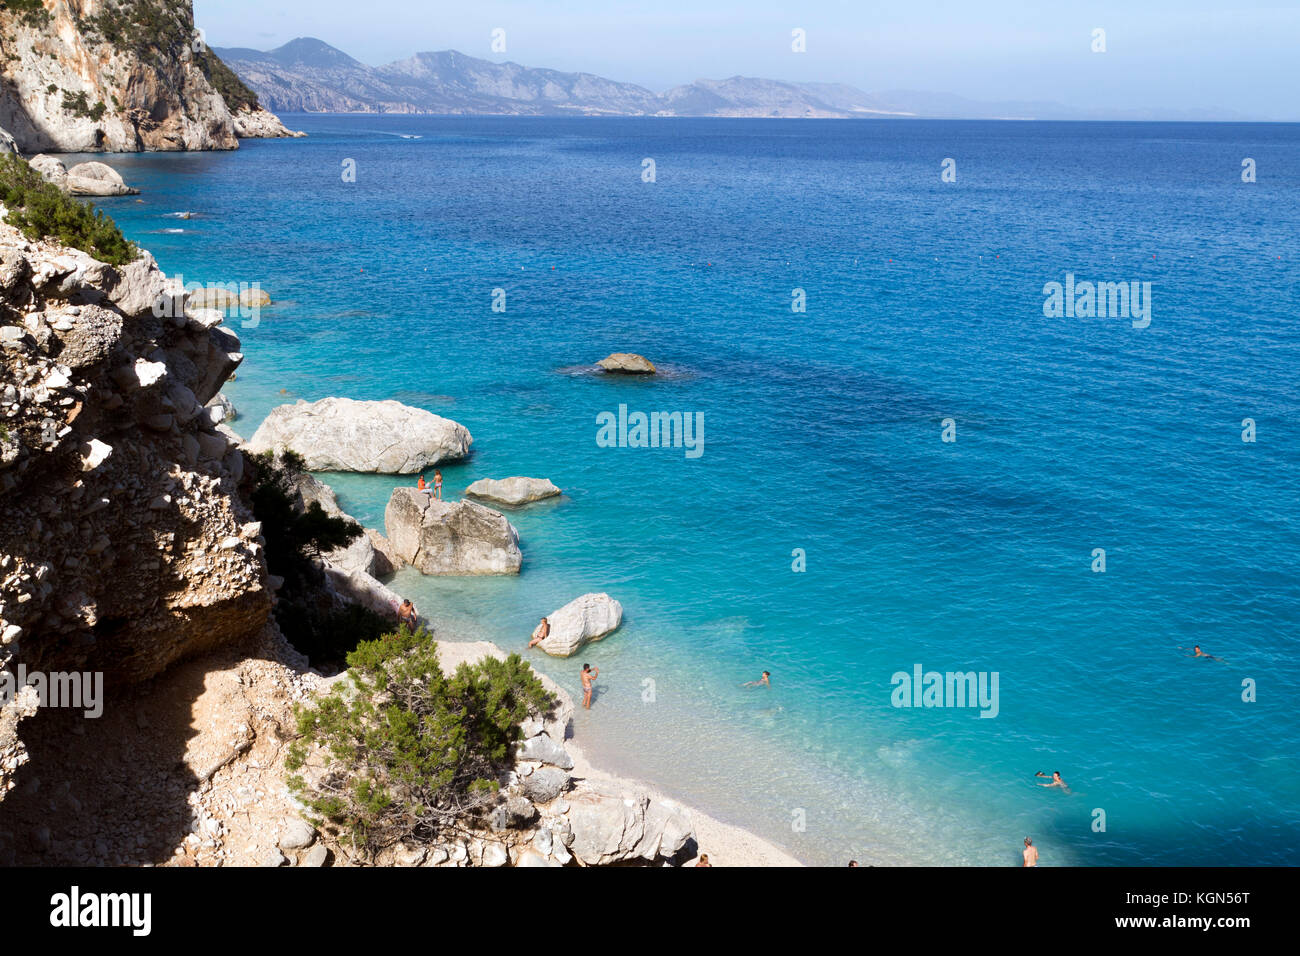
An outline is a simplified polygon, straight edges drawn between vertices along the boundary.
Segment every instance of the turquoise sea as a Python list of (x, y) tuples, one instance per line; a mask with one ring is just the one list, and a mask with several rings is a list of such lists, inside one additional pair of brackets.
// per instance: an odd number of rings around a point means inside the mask
[[(111, 160), (142, 193), (103, 204), (171, 272), (199, 282), (259, 282), (277, 301), (241, 334), (247, 359), (229, 389), (247, 437), (275, 404), (330, 395), (399, 400), (463, 422), (475, 437), (471, 459), (443, 469), (449, 496), (479, 477), (549, 476), (565, 498), (512, 514), (526, 559), (519, 578), (435, 579), (402, 572), (394, 582), (449, 638), (488, 639), (521, 652), (537, 619), (586, 591), (607, 591), (626, 606), (625, 627), (571, 660), (533, 659), (572, 690), (583, 660), (601, 667), (595, 708), (576, 717), (576, 737), (598, 765), (647, 780), (726, 821), (749, 827), (810, 863), (1018, 865), (1022, 837), (1032, 835), (1046, 865), (1300, 863), (1300, 641), (1300, 330), (1300, 126), (1268, 125), (291, 116), (308, 140), (246, 141), (237, 153), (121, 155)], [(998, 715), (986, 720), (973, 708), (894, 708), (892, 674), (923, 670), (998, 673)], [(704, 451), (598, 446), (597, 415), (628, 410), (703, 413)], [(1075, 280), (1151, 283), (1149, 327), (1122, 317), (1044, 317), (1044, 285)], [(379, 528), (393, 477), (325, 475), (352, 515)], [(620, 349), (647, 354), (666, 373), (648, 382), (591, 375), (591, 362)], [(1035, 771), (1061, 770), (1071, 792), (1036, 787)], [(1256, 161), (1257, 182), (1241, 181), (1244, 158)], [(1187, 658), (1195, 642), (1222, 661)], [(956, 183), (940, 180), (946, 158), (955, 160)], [(772, 688), (742, 688), (769, 669)]]

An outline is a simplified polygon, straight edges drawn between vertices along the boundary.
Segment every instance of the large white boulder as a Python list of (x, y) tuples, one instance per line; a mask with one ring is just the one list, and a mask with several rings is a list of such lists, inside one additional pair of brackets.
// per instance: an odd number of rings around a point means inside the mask
[(503, 479), (481, 479), (471, 484), (466, 490), (465, 494), (471, 497), (508, 505), (517, 506), (560, 495), (562, 491), (548, 479), (515, 476)]
[(396, 555), (425, 574), (465, 575), (518, 573), (522, 562), (517, 530), (502, 514), (470, 501), (449, 502), (436, 500), (430, 494), (411, 487), (401, 487), (393, 491), (385, 513), (385, 525), (388, 539)]
[(112, 196), (138, 194), (139, 190), (128, 186), (117, 171), (102, 162), (91, 161), (77, 164), (67, 169), (66, 180), (66, 188), (73, 195), (96, 196)]
[(333, 397), (310, 403), (304, 401), (275, 408), (254, 434), (246, 450), (250, 453), (294, 451), (305, 459), (307, 470), (407, 474), (419, 473), (441, 462), (465, 457), (473, 440), (465, 426), (428, 412), (393, 401), (362, 401)]
[(618, 781), (586, 780), (566, 797), (570, 807), (567, 816), (572, 832), (568, 850), (586, 865), (603, 865), (634, 860), (652, 861), (676, 855), (695, 834), (688, 812), (670, 800), (654, 798), (645, 791)]
[(32, 157), (28, 161), (29, 165), (45, 179), (63, 190), (67, 190), (67, 170), (63, 162), (55, 157), (44, 154), (40, 154)]
[(544, 651), (552, 656), (569, 657), (589, 641), (599, 640), (619, 627), (622, 619), (622, 605), (605, 593), (589, 593), (578, 598), (548, 616), (550, 632), (547, 638), (538, 645)]

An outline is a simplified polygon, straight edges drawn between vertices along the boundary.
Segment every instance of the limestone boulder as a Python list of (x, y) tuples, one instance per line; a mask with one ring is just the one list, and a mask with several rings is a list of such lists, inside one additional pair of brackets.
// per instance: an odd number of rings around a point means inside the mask
[(639, 354), (631, 353), (614, 353), (596, 363), (607, 372), (619, 374), (655, 374), (656, 368), (649, 360)]
[(503, 479), (481, 479), (471, 484), (466, 490), (465, 495), (478, 499), (511, 506), (518, 506), (561, 495), (561, 490), (548, 479), (515, 476)]
[(688, 812), (672, 801), (655, 797), (640, 788), (617, 781), (588, 780), (567, 797), (570, 808), (566, 817), (573, 833), (568, 849), (586, 865), (603, 865), (638, 860), (649, 862), (673, 857), (695, 836)]
[(253, 454), (269, 450), (279, 453), (290, 449), (305, 458), (307, 470), (402, 474), (418, 473), (444, 461), (462, 458), (469, 453), (472, 437), (464, 426), (421, 409), (413, 408), (394, 401), (362, 401), (333, 397), (310, 403), (304, 401), (275, 408), (252, 437), (247, 450)]
[(29, 165), (45, 179), (63, 190), (67, 190), (67, 170), (63, 162), (52, 156), (41, 154), (31, 157), (28, 161)]
[(128, 186), (117, 171), (102, 162), (91, 161), (77, 164), (68, 169), (66, 175), (66, 188), (72, 195), (91, 196), (113, 196), (138, 194), (139, 190)]
[(623, 609), (620, 603), (604, 593), (589, 593), (578, 598), (548, 616), (550, 632), (547, 638), (537, 646), (552, 656), (569, 657), (587, 643), (601, 639), (618, 628), (621, 624)]
[(393, 490), (385, 514), (385, 525), (388, 539), (395, 554), (402, 560), (426, 574), (465, 575), (518, 573), (522, 562), (517, 530), (502, 514), (468, 500), (456, 502), (439, 501), (416, 488), (404, 487)]
[(568, 788), (570, 781), (569, 774), (557, 767), (544, 766), (537, 769), (522, 779), (521, 786), (526, 797), (535, 803), (546, 804), (556, 799)]

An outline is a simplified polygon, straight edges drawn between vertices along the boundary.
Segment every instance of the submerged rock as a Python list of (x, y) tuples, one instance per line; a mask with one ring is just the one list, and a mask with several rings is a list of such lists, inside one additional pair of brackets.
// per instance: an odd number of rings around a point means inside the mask
[(467, 488), (465, 494), (472, 497), (504, 504), (517, 506), (561, 495), (561, 490), (547, 479), (514, 476), (504, 479), (480, 479)]
[(589, 593), (578, 598), (548, 616), (550, 632), (547, 638), (538, 645), (544, 651), (552, 656), (569, 657), (589, 641), (599, 640), (619, 627), (621, 623), (622, 605), (604, 593)]
[(402, 474), (415, 474), (441, 462), (465, 457), (473, 440), (466, 427), (427, 411), (391, 401), (362, 401), (333, 397), (310, 403), (303, 401), (274, 408), (247, 445), (249, 453), (294, 451), (305, 459), (307, 470)]
[(430, 495), (413, 487), (394, 488), (385, 513), (385, 527), (393, 553), (425, 574), (471, 575), (478, 574), (518, 574), (523, 558), (518, 546), (518, 532), (502, 514), (470, 501), (449, 502), (436, 500)]
[(596, 363), (607, 372), (626, 374), (655, 374), (656, 368), (649, 360), (638, 354), (632, 353), (614, 353)]

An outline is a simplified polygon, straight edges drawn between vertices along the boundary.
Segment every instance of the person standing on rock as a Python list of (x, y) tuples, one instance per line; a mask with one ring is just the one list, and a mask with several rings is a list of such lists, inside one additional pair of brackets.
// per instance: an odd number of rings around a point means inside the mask
[(441, 471), (436, 469), (434, 475), (434, 495), (438, 501), (442, 501), (442, 491), (443, 477)]
[(528, 647), (531, 648), (543, 642), (549, 636), (550, 630), (549, 620), (544, 616), (538, 625), (532, 633)]
[(583, 705), (584, 709), (590, 709), (593, 689), (592, 681), (598, 677), (599, 672), (599, 668), (593, 668), (588, 664), (584, 663), (581, 675), (583, 690)]

